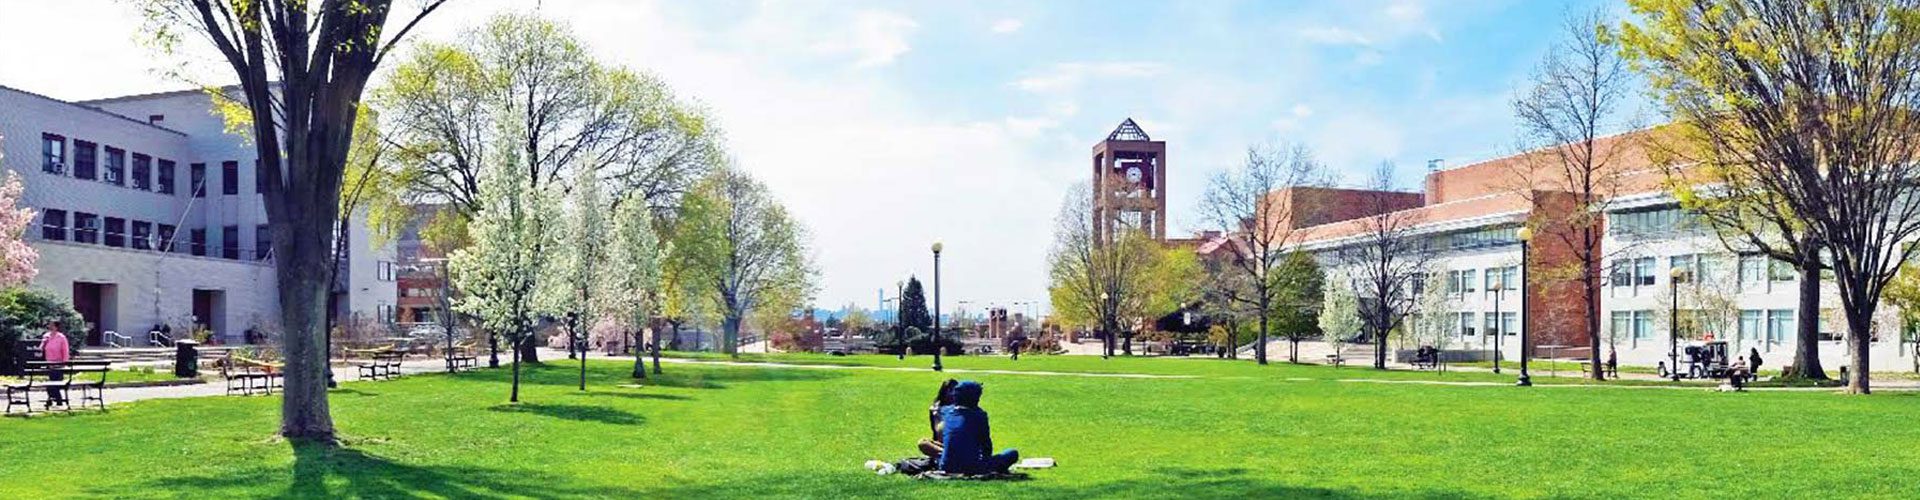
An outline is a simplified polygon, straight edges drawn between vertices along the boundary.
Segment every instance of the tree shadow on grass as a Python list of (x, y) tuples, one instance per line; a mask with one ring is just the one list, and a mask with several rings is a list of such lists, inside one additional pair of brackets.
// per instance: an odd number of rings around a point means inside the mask
[(572, 392), (567, 394), (573, 397), (606, 397), (649, 400), (684, 401), (691, 400), (688, 396), (673, 394), (617, 391), (594, 390), (590, 387), (589, 392)]
[[(831, 380), (849, 376), (844, 370), (737, 367), (732, 366), (698, 367), (677, 366), (661, 374), (651, 374), (645, 379), (631, 379), (630, 366), (614, 365), (596, 362), (588, 365), (587, 378), (589, 386), (605, 385), (613, 381), (622, 384), (635, 383), (665, 387), (702, 389), (723, 389), (734, 383), (814, 381)], [(562, 386), (573, 387), (579, 384), (578, 365), (548, 363), (523, 365), (522, 385)], [(505, 365), (501, 369), (476, 370), (455, 375), (460, 379), (504, 383), (510, 383), (512, 379), (511, 369)]]
[[(548, 499), (590, 497), (638, 498), (640, 492), (611, 486), (579, 486), (576, 481), (535, 470), (509, 470), (475, 467), (410, 465), (397, 462), (356, 449), (297, 444), (293, 448), (294, 460), (290, 471), (284, 468), (262, 468), (241, 473), (224, 473), (218, 476), (176, 476), (110, 490), (89, 492), (94, 496), (109, 497), (250, 498), (271, 497), (296, 498), (520, 498)], [(280, 483), (288, 485), (285, 491), (274, 491)]]
[(518, 404), (505, 404), (488, 407), (490, 411), (506, 413), (524, 413), (575, 421), (594, 422), (617, 425), (642, 425), (646, 420), (640, 415), (622, 410), (599, 406), (534, 403), (520, 403)]

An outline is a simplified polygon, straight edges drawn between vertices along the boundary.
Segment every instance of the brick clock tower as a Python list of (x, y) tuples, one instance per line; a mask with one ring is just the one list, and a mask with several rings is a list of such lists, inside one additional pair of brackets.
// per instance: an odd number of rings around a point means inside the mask
[(1162, 141), (1154, 141), (1129, 117), (1112, 131), (1106, 139), (1095, 144), (1092, 149), (1093, 220), (1097, 238), (1103, 242), (1110, 241), (1117, 228), (1135, 228), (1157, 241), (1166, 241), (1166, 144)]

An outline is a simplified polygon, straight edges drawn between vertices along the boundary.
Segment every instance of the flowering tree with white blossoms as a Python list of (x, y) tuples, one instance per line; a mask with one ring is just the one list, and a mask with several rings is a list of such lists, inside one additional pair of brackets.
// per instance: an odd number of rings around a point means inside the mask
[(569, 354), (580, 360), (579, 390), (585, 390), (585, 353), (582, 330), (599, 323), (601, 308), (593, 306), (597, 300), (606, 295), (597, 290), (605, 281), (599, 276), (605, 273), (608, 222), (603, 211), (608, 207), (601, 201), (598, 170), (593, 162), (586, 162), (577, 169), (563, 228), (557, 232), (552, 255), (551, 272), (541, 277), (539, 297), (541, 310), (564, 319), (568, 332)]
[(453, 281), (462, 293), (456, 307), (462, 312), (476, 317), (485, 328), (506, 335), (513, 346), (513, 382), (510, 401), (518, 403), (521, 349), (533, 335), (534, 315), (540, 311), (536, 297), (539, 285), (552, 260), (547, 252), (551, 237), (548, 222), (555, 219), (553, 197), (546, 189), (529, 189), (528, 174), (515, 149), (505, 149), (480, 180), (481, 210), (475, 214), (469, 225), (472, 243), (449, 256)]
[[(651, 213), (642, 195), (636, 192), (616, 205), (613, 224), (614, 234), (607, 260), (608, 271), (600, 274), (602, 294), (601, 306), (603, 314), (614, 319), (632, 333), (635, 358), (633, 378), (646, 378), (642, 336), (654, 311), (655, 298), (660, 288), (662, 252), (659, 240), (653, 229)], [(658, 371), (658, 333), (654, 337), (655, 367)]]

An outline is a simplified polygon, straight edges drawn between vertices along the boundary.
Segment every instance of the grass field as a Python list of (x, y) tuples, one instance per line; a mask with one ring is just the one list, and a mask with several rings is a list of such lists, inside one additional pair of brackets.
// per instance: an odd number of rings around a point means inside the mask
[[(864, 459), (905, 457), (925, 430), (924, 408), (942, 374), (925, 371), (667, 364), (667, 375), (626, 388), (628, 363), (592, 362), (588, 392), (577, 392), (572, 365), (555, 364), (530, 370), (522, 405), (505, 405), (507, 371), (495, 370), (347, 384), (332, 394), (333, 408), (346, 448), (293, 447), (273, 437), (279, 399), (227, 397), (135, 402), (98, 413), (0, 419), (0, 498), (119, 497), (218, 498), (259, 497), (630, 497), (701, 498), (774, 497), (1102, 497), (1135, 498), (1254, 497), (1393, 498), (1412, 497), (1751, 497), (1912, 498), (1920, 495), (1920, 393), (1892, 393), (1853, 398), (1826, 392), (1713, 393), (1705, 390), (1575, 386), (1531, 388), (1413, 383), (1442, 375), (1210, 360), (1034, 357), (1015, 362), (999, 358), (949, 358), (953, 370), (1057, 371), (1069, 374), (951, 373), (984, 382), (997, 443), (1061, 463), (1018, 483), (921, 482), (898, 476), (877, 477), (859, 467)], [(877, 367), (926, 366), (929, 358), (782, 356), (773, 361)], [(1443, 380), (1508, 382), (1510, 377), (1460, 371)], [(1088, 377), (1070, 373), (1142, 373), (1189, 378)]]

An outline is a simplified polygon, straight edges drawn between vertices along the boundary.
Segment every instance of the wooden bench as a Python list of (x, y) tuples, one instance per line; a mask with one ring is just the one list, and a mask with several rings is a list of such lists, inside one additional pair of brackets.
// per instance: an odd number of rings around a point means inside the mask
[(393, 350), (392, 346), (372, 349), (351, 349), (347, 350), (350, 359), (355, 353), (363, 355), (366, 359), (355, 364), (359, 377), (363, 380), (375, 380), (387, 377), (387, 363), (382, 357)]
[(13, 413), (14, 406), (25, 406), (25, 413), (33, 413), (32, 402), (32, 392), (37, 389), (44, 390), (44, 386), (35, 386), (35, 377), (45, 371), (29, 369), (24, 372), (22, 381), (6, 383), (4, 387), (7, 401), (5, 411), (7, 413)]
[(221, 365), (222, 376), (227, 379), (226, 393), (231, 394), (237, 389), (244, 395), (252, 395), (257, 388), (269, 396), (277, 385), (281, 385), (281, 365), (234, 355), (230, 353)]
[(463, 343), (455, 346), (447, 352), (445, 357), (447, 365), (449, 371), (458, 371), (462, 369), (472, 369), (477, 367), (477, 358), (473, 353), (474, 345)]
[(1327, 363), (1336, 367), (1343, 366), (1345, 359), (1339, 352), (1325, 355)]

